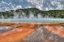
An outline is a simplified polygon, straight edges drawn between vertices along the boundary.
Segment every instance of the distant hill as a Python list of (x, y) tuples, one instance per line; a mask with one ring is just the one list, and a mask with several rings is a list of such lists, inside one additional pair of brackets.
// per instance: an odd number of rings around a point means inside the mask
[(27, 9), (22, 9), (12, 10), (4, 12), (0, 12), (0, 19), (4, 18), (5, 19), (10, 18), (14, 19), (12, 18), (20, 18), (18, 19), (23, 18), (35, 18), (33, 17), (38, 18), (64, 18), (64, 10), (52, 10), (46, 11), (42, 11), (36, 8), (29, 8)]

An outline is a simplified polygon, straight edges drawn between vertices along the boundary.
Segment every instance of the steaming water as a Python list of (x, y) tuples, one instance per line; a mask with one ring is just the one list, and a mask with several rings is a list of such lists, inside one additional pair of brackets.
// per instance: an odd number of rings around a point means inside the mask
[[(2, 15), (2, 19), (0, 19), (0, 22), (40, 22), (47, 23), (51, 22), (49, 23), (53, 22), (57, 22), (64, 23), (64, 19), (59, 18), (55, 18), (47, 16), (46, 17), (42, 17), (41, 14), (38, 14), (36, 18), (34, 15), (34, 13), (30, 12), (29, 17), (28, 19), (24, 12), (20, 13), (21, 12), (17, 13), (15, 10), (13, 13), (14, 14), (13, 18), (11, 18), (5, 19)], [(19, 15), (20, 14), (22, 15)]]
[(62, 19), (56, 18), (58, 19), (50, 18), (36, 18), (38, 19), (34, 18), (36, 19), (0, 19), (0, 22), (39, 22), (48, 23), (55, 22), (59, 23), (57, 22), (64, 23), (64, 19)]

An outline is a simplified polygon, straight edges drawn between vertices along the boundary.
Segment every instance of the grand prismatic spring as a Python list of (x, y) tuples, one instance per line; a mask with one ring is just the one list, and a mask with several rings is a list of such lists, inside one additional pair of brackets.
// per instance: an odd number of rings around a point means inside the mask
[(64, 0), (0, 0), (0, 42), (64, 42)]
[[(50, 20), (52, 19), (50, 19), (47, 21), (43, 22), (42, 20), (38, 21), (35, 20), (27, 22), (25, 22), (29, 20), (23, 21), (25, 20), (21, 21), (17, 19), (17, 21), (15, 20), (13, 20), (14, 21), (16, 22), (12, 22), (12, 20), (12, 18), (9, 22), (9, 18), (7, 21), (7, 19), (3, 19), (6, 21), (1, 20), (0, 23), (0, 42), (63, 42), (64, 40), (63, 41), (64, 37), (64, 23), (60, 21), (58, 23), (57, 19), (53, 21), (56, 21), (54, 22)], [(62, 18), (62, 20), (63, 20), (63, 19)], [(19, 21), (20, 21), (20, 22), (19, 23)], [(41, 23), (41, 21), (42, 21), (42, 22)], [(49, 22), (48, 23), (48, 21), (49, 21)]]

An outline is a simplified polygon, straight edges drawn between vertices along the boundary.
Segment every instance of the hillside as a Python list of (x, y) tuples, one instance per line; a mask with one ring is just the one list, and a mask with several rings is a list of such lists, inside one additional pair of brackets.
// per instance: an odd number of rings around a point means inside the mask
[(0, 12), (0, 19), (2, 19), (13, 18), (11, 19), (17, 18), (21, 19), (22, 18), (64, 18), (64, 10), (52, 10), (46, 11), (42, 11), (36, 8), (30, 8), (26, 9), (22, 9), (12, 10), (4, 12)]

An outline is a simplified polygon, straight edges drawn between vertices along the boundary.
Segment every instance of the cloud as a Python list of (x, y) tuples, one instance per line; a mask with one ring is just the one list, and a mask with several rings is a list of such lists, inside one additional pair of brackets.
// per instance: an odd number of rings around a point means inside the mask
[(15, 4), (16, 6), (21, 5), (23, 9), (24, 8), (34, 8), (32, 7), (37, 8), (41, 10), (63, 10), (64, 8), (64, 0), (12, 0), (12, 4)]
[(52, 6), (51, 7), (56, 10), (63, 10), (64, 8), (64, 3), (61, 2), (64, 2), (64, 1), (58, 0), (56, 1), (52, 1), (51, 4)]
[(32, 4), (32, 5), (41, 10), (43, 6), (43, 0), (28, 0), (26, 1)]
[(21, 5), (17, 5), (15, 9), (15, 10), (18, 9), (22, 9), (22, 6)]
[(41, 10), (63, 10), (64, 8), (64, 0), (11, 0), (11, 2), (7, 2), (3, 1), (0, 2), (0, 11), (5, 10), (12, 10), (10, 9), (16, 10), (18, 8), (37, 8)]
[(64, 9), (64, 0), (26, 0), (33, 5), (35, 5), (35, 7), (41, 10), (60, 10)]
[(23, 9), (24, 8), (25, 8), (29, 6), (30, 4), (30, 3), (26, 1), (28, 0), (12, 0), (12, 4), (19, 5), (21, 5)]
[(20, 5), (16, 5), (16, 6), (10, 2), (11, 3), (9, 3), (2, 1), (0, 3), (0, 12), (3, 11), (14, 10), (21, 8), (23, 7)]

